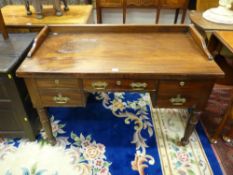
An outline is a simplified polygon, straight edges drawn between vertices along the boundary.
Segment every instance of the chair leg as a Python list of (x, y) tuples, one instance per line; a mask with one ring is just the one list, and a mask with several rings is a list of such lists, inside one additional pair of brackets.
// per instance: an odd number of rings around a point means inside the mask
[(175, 14), (174, 24), (176, 24), (178, 19), (180, 9), (178, 9), (180, 8), (176, 9)]
[(158, 24), (159, 23), (160, 13), (160, 6), (159, 8), (158, 6), (156, 15), (156, 19), (155, 23)]
[(185, 21), (187, 9), (183, 9), (181, 21), (181, 23), (182, 25)]

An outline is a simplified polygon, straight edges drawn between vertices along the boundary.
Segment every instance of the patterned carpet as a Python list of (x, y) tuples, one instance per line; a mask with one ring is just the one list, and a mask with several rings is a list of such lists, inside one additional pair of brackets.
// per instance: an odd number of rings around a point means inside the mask
[[(228, 106), (230, 99), (230, 95), (231, 89), (227, 87), (217, 86), (216, 85), (211, 95), (206, 109), (203, 115), (202, 120), (203, 127), (204, 127), (206, 131), (209, 136), (213, 135), (214, 132), (221, 120)], [(222, 168), (226, 175), (232, 175), (233, 173), (233, 147), (226, 144), (222, 139), (222, 135), (221, 134), (221, 138), (218, 139), (218, 143), (217, 144), (213, 144), (212, 146), (221, 163)], [(233, 123), (229, 123), (224, 129), (224, 130), (222, 134), (229, 130), (231, 126), (232, 127), (233, 127)]]
[(161, 175), (210, 175), (214, 174), (221, 175), (222, 173), (221, 169), (213, 151), (201, 126), (197, 126), (197, 132), (193, 133), (190, 140), (190, 144), (185, 147), (180, 147), (176, 144), (182, 136), (184, 131), (184, 127), (188, 117), (187, 110), (163, 109), (150, 110), (150, 99), (148, 94), (128, 93), (99, 93), (90, 96), (86, 108), (50, 108), (48, 111), (51, 117), (52, 126), (54, 134), (58, 141), (57, 145), (53, 147), (47, 144), (45, 140), (45, 133), (42, 131), (36, 142), (30, 142), (24, 139), (2, 139), (0, 142), (0, 174), (3, 175), (99, 175)]

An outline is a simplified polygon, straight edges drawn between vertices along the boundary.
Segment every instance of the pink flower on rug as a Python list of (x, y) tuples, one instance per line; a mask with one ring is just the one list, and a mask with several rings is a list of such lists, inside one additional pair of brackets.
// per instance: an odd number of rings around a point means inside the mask
[(188, 155), (186, 153), (182, 152), (178, 152), (177, 155), (176, 155), (178, 159), (182, 162), (187, 162), (189, 159)]
[(109, 175), (109, 173), (108, 169), (104, 168), (102, 168), (98, 173), (97, 175)]

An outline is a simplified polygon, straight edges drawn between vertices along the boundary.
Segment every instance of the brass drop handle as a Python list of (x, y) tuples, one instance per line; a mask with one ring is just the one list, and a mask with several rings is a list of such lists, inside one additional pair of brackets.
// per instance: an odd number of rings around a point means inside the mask
[(173, 104), (171, 105), (177, 106), (181, 106), (185, 104), (186, 102), (186, 98), (182, 98), (180, 94), (179, 94), (175, 97), (170, 98), (170, 100), (169, 101)]
[(130, 85), (133, 90), (145, 90), (146, 86), (147, 88), (147, 83), (136, 82), (132, 82)]
[(108, 85), (108, 83), (99, 81), (98, 82), (94, 82), (92, 83), (92, 87), (97, 90), (105, 90)]
[(53, 97), (53, 101), (54, 99), (55, 103), (60, 104), (64, 104), (69, 103), (67, 102), (71, 99), (68, 97), (63, 97), (62, 94), (59, 93), (58, 95)]

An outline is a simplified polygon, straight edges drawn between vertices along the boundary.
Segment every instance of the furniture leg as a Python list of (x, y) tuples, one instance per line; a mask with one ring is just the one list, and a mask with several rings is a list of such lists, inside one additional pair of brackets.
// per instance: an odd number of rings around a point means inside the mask
[(182, 146), (184, 146), (188, 144), (189, 143), (189, 139), (195, 128), (195, 127), (199, 120), (200, 116), (200, 112), (194, 111), (194, 109), (191, 109), (190, 112), (190, 116), (188, 121), (186, 127), (185, 131), (184, 136), (181, 140), (181, 142), (180, 142)]
[(36, 16), (38, 19), (42, 19), (43, 17), (42, 11), (43, 7), (42, 6), (42, 2), (38, 0), (33, 0), (32, 3), (34, 7), (36, 14)]
[(56, 16), (62, 16), (61, 5), (61, 4), (60, 0), (53, 0), (53, 4), (55, 12), (56, 12)]
[(186, 16), (187, 9), (183, 9), (181, 21), (181, 24), (184, 24)]
[(62, 0), (64, 5), (64, 11), (68, 11), (69, 9), (68, 5), (67, 0)]
[(56, 140), (54, 136), (53, 136), (51, 124), (49, 118), (48, 118), (46, 110), (43, 108), (37, 108), (38, 116), (39, 114), (40, 121), (46, 133), (47, 137), (48, 140), (51, 145), (55, 145), (56, 144)]
[(126, 13), (127, 9), (127, 0), (124, 0), (123, 3), (123, 10), (122, 8), (123, 12), (123, 24), (125, 24), (126, 20), (126, 15), (127, 11)]
[(32, 11), (31, 13), (30, 8), (29, 0), (24, 0), (25, 2), (25, 8), (27, 12), (27, 14), (28, 16), (32, 15)]
[(97, 18), (97, 24), (101, 24), (102, 22), (102, 10), (99, 4), (100, 3), (99, 0), (96, 0), (96, 10), (97, 14), (96, 12)]
[(224, 116), (220, 124), (216, 130), (214, 134), (211, 138), (210, 141), (212, 143), (217, 143), (217, 138), (218, 140), (219, 136), (223, 129), (226, 123), (230, 117), (230, 116), (232, 112), (232, 111), (231, 107), (229, 107)]
[(3, 37), (5, 40), (9, 37), (8, 34), (7, 30), (6, 29), (5, 24), (1, 10), (0, 8), (0, 30), (2, 33)]
[(160, 13), (160, 7), (158, 7), (157, 10), (156, 19), (155, 23), (158, 24), (159, 23)]
[(180, 9), (178, 7), (175, 12), (175, 15), (174, 24), (176, 24), (178, 19)]

